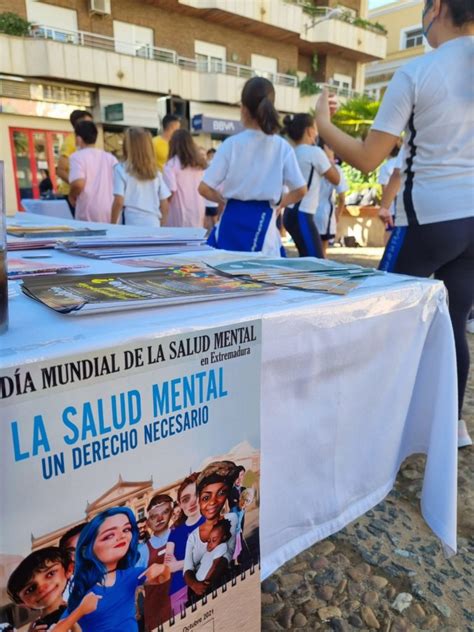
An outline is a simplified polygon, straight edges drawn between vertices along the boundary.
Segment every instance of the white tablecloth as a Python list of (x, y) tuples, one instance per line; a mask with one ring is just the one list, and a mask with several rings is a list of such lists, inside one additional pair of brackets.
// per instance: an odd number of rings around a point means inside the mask
[[(457, 398), (454, 342), (442, 283), (434, 281), (388, 275), (367, 279), (362, 286), (345, 297), (323, 296), (284, 289), (266, 296), (174, 307), (76, 317), (61, 316), (18, 293), (10, 302), (10, 330), (1, 338), (0, 369), (72, 353), (101, 349), (133, 340), (195, 330), (262, 317), (263, 323), (261, 418), (262, 448), (261, 515), (262, 574), (264, 578), (306, 547), (336, 531), (375, 505), (390, 491), (401, 462), (412, 453), (423, 452), (428, 455), (420, 507), (427, 522), (443, 542), (448, 552), (456, 551)], [(123, 266), (58, 253), (54, 259), (92, 265), (91, 271), (122, 270)], [(219, 258), (221, 253), (212, 253), (200, 259)]]

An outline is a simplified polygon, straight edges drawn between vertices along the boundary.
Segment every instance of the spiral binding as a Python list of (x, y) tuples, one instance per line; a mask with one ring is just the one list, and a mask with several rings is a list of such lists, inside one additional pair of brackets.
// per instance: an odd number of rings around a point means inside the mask
[[(236, 587), (239, 577), (241, 581), (245, 581), (246, 577), (254, 575), (256, 571), (261, 569), (261, 559), (259, 555), (257, 561), (253, 560), (248, 568), (240, 570), (235, 568), (231, 570), (230, 577), (228, 576), (221, 586), (213, 589), (212, 592), (205, 595), (199, 599), (195, 599), (195, 597), (191, 597), (190, 606), (180, 605), (179, 620), (181, 621), (186, 618), (189, 612), (193, 613), (197, 612), (199, 606), (207, 606), (209, 599), (217, 599), (220, 593), (225, 594), (229, 587)], [(178, 613), (173, 613), (168, 621), (169, 627), (176, 626)], [(160, 624), (157, 629), (157, 632), (164, 632), (163, 624)]]

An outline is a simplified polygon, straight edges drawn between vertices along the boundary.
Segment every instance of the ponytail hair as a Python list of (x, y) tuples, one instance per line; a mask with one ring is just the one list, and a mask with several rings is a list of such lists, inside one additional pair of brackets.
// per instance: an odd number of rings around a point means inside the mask
[(280, 130), (279, 116), (274, 106), (275, 96), (275, 91), (272, 83), (268, 80), (262, 77), (253, 77), (246, 82), (242, 90), (241, 99), (242, 105), (246, 107), (250, 115), (257, 123), (263, 132), (268, 135), (272, 135)]
[(300, 113), (293, 115), (286, 115), (283, 120), (284, 125), (283, 132), (285, 135), (289, 136), (292, 141), (298, 142), (302, 139), (306, 129), (315, 125), (315, 119), (308, 113)]
[(449, 13), (454, 26), (459, 27), (474, 21), (474, 4), (472, 0), (441, 0), (448, 8)]

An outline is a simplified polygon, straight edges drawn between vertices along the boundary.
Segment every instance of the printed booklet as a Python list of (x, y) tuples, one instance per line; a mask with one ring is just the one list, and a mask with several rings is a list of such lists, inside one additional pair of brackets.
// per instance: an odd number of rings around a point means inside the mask
[(22, 290), (26, 295), (61, 313), (74, 315), (78, 314), (170, 305), (229, 298), (241, 297), (268, 292), (272, 287), (260, 283), (227, 277), (217, 274), (211, 270), (194, 264), (169, 266), (162, 269), (143, 272), (106, 273), (95, 275), (59, 275), (28, 278), (23, 281)]

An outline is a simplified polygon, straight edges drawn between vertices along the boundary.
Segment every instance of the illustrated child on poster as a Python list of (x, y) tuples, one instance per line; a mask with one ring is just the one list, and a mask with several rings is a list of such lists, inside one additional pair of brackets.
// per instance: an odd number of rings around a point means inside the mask
[(227, 553), (227, 543), (232, 536), (231, 531), (231, 526), (230, 521), (224, 518), (215, 524), (211, 530), (207, 544), (206, 551), (203, 555), (195, 574), (198, 581), (211, 583), (216, 572), (220, 566), (221, 560)]
[(67, 609), (54, 629), (55, 632), (76, 631), (78, 623), (82, 632), (139, 632), (135, 616), (135, 594), (137, 587), (146, 582), (158, 581), (166, 570), (163, 564), (152, 564), (148, 568), (135, 566), (138, 556), (138, 527), (133, 513), (128, 507), (114, 507), (103, 512), (92, 519), (82, 531), (77, 544), (75, 568)]
[[(170, 533), (169, 527), (174, 503), (170, 496), (163, 494), (156, 494), (150, 501), (147, 508), (147, 525), (151, 535), (147, 541), (139, 546), (139, 552), (140, 556), (137, 565), (147, 567), (154, 563), (163, 564), (165, 559), (166, 547)], [(160, 583), (145, 586), (144, 612), (145, 631), (149, 632), (168, 620), (171, 615), (171, 603), (169, 593), (171, 581), (171, 570), (166, 565), (167, 576), (163, 576)]]
[(237, 516), (236, 539), (236, 546), (233, 558), (234, 560), (238, 559), (242, 551), (243, 534), (245, 514), (247, 507), (250, 506), (254, 499), (255, 491), (252, 487), (247, 488), (243, 488), (237, 505), (231, 508), (231, 512)]
[(197, 494), (196, 483), (199, 474), (195, 472), (184, 479), (178, 488), (177, 497), (178, 504), (182, 511), (183, 516), (180, 522), (176, 523), (170, 534), (166, 547), (165, 564), (169, 565), (172, 575), (172, 580), (170, 590), (172, 611), (177, 615), (182, 612), (188, 599), (188, 588), (184, 580), (183, 571), (187, 540), (190, 533), (202, 524), (205, 520), (200, 512)]
[[(188, 595), (191, 601), (206, 594), (222, 582), (234, 554), (236, 539), (237, 516), (233, 513), (222, 514), (227, 501), (236, 476), (236, 464), (230, 461), (218, 461), (210, 464), (200, 474), (196, 482), (200, 512), (206, 520), (190, 534), (187, 542), (184, 569), (184, 579), (189, 588)], [(204, 581), (197, 579), (196, 575), (203, 557), (207, 550), (208, 541), (213, 528), (222, 518), (226, 518), (230, 524), (231, 536), (227, 543), (227, 551), (224, 556), (220, 558), (213, 573), (212, 582), (208, 578)]]
[(38, 612), (40, 616), (31, 627), (31, 629), (44, 631), (59, 620), (66, 609), (66, 603), (63, 595), (72, 572), (72, 567), (67, 556), (57, 547), (48, 547), (33, 552), (26, 557), (11, 574), (6, 587), (9, 595), (15, 603), (23, 605)]

